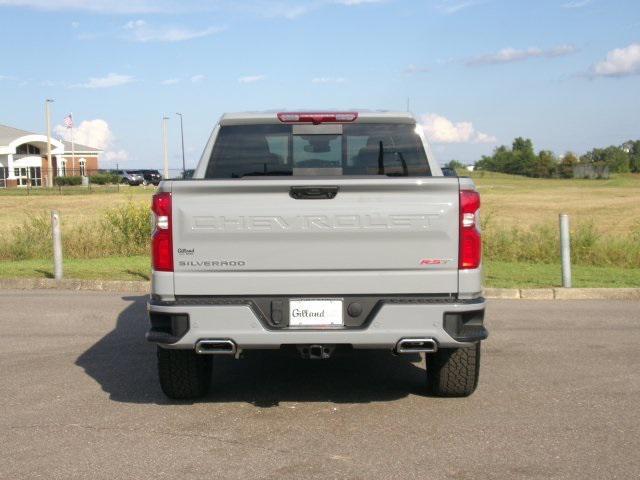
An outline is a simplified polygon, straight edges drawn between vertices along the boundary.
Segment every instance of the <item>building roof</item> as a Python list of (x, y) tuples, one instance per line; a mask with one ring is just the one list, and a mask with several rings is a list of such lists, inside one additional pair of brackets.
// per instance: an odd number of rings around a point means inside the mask
[(33, 133), (27, 131), (4, 125), (0, 124), (0, 145), (7, 145), (17, 138), (28, 135), (33, 135)]
[[(42, 135), (36, 133), (5, 125), (0, 124), (0, 146), (5, 146), (9, 144), (13, 141), (21, 137), (29, 135)], [(99, 149), (76, 143), (74, 146), (76, 152), (101, 152), (101, 150)], [(66, 152), (71, 150), (71, 142), (62, 141)]]
[[(74, 149), (76, 153), (79, 152), (101, 152), (102, 150), (84, 145), (76, 143), (74, 145)], [(64, 146), (65, 148), (65, 152), (71, 152), (72, 148), (72, 146), (71, 142), (67, 141), (63, 141)]]

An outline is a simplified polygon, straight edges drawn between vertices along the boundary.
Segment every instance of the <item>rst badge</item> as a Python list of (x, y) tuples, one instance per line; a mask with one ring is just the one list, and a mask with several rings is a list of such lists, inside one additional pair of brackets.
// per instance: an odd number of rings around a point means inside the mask
[(452, 262), (452, 259), (448, 259), (428, 258), (423, 258), (425, 259), (421, 259), (419, 265), (422, 266), (433, 266), (446, 265)]

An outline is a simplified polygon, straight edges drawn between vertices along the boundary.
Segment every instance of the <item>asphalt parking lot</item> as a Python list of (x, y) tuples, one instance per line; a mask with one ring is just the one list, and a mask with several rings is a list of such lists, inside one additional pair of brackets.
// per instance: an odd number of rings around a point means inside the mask
[(570, 301), (491, 301), (488, 317), (491, 338), (485, 343), (479, 390), (469, 399), (433, 399), (421, 393), (425, 365), (384, 353), (368, 352), (313, 363), (274, 353), (254, 355), (239, 361), (225, 359), (215, 363), (214, 388), (206, 400), (195, 403), (170, 403), (163, 397), (156, 379), (154, 348), (142, 339), (146, 328), (144, 297), (92, 292), (34, 291), (0, 292), (0, 478), (226, 478), (230, 479), (371, 478), (471, 479), (498, 478), (638, 478), (640, 466), (640, 302)]

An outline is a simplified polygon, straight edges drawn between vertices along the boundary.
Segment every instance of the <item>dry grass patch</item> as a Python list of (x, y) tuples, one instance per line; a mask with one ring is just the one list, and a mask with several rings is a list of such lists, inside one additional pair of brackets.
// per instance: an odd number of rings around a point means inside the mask
[(110, 208), (124, 205), (131, 202), (149, 207), (151, 203), (151, 197), (156, 188), (151, 188), (120, 186), (120, 192), (105, 193), (99, 192), (72, 194), (36, 194), (28, 195), (24, 192), (0, 191), (0, 222), (7, 230), (22, 224), (27, 218), (48, 213), (52, 210), (58, 210), (65, 225), (72, 225), (89, 222), (100, 217)]
[(541, 225), (557, 225), (559, 213), (569, 213), (574, 224), (591, 223), (600, 233), (627, 234), (637, 229), (640, 213), (640, 175), (634, 174), (622, 175), (609, 180), (584, 180), (534, 179), (509, 175), (484, 172), (484, 175), (474, 172), (473, 177), (482, 195), (482, 215), (490, 219), (490, 225), (494, 228), (525, 228)]

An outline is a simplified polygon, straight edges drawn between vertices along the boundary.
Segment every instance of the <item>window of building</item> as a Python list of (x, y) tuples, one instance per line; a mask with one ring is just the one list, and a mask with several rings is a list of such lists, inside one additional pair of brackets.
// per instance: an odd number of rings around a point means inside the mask
[(29, 182), (28, 177), (28, 168), (26, 167), (15, 167), (14, 170), (14, 176), (16, 177), (17, 181), (17, 186), (21, 187), (23, 186), (27, 186)]
[(19, 145), (16, 149), (16, 154), (20, 154), (24, 155), (28, 154), (33, 155), (39, 155), (41, 151), (40, 150), (39, 148), (33, 145), (29, 144), (21, 144), (23, 145)]
[[(42, 186), (42, 182), (41, 167), (14, 167), (14, 175), (17, 181), (17, 186), (23, 187), (28, 186), (37, 187)], [(5, 179), (8, 174), (8, 169), (5, 168)], [(6, 179), (4, 183), (6, 184)]]
[(66, 159), (61, 159), (60, 164), (59, 171), (59, 175), (64, 177), (65, 175), (66, 177)]
[(33, 187), (41, 186), (42, 184), (41, 171), (41, 167), (29, 167), (29, 175), (30, 185)]
[(6, 167), (0, 167), (0, 188), (6, 188), (6, 179), (8, 176), (8, 168)]
[(86, 160), (83, 158), (82, 157), (79, 161), (79, 165), (80, 175), (82, 176), (86, 176)]

